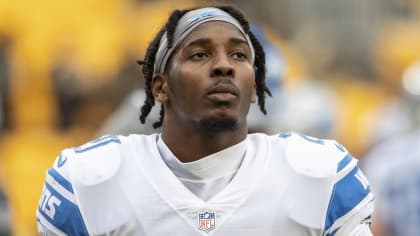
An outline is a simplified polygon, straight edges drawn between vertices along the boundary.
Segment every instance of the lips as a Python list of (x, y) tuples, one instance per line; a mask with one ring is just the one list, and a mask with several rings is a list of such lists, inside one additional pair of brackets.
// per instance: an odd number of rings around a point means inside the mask
[(209, 89), (209, 91), (207, 93), (208, 95), (220, 93), (226, 93), (231, 94), (235, 96), (239, 95), (238, 94), (238, 90), (235, 86), (228, 84), (219, 84)]
[(234, 99), (238, 96), (238, 89), (234, 86), (230, 84), (219, 84), (215, 86), (210, 88), (207, 93), (207, 97), (211, 100), (215, 101), (216, 102), (228, 102)]

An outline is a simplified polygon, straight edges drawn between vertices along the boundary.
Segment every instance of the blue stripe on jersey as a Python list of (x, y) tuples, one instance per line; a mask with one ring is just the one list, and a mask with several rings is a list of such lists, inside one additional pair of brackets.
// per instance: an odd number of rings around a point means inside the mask
[(63, 155), (65, 154), (61, 153), (60, 153), (59, 157), (57, 159), (57, 167), (59, 167), (59, 168), (63, 166), (66, 162), (67, 161), (67, 157)]
[(116, 136), (105, 136), (98, 139), (83, 145), (78, 147), (73, 148), (74, 152), (77, 153), (82, 153), (98, 147), (106, 145), (110, 143), (116, 143), (121, 144), (121, 143), (120, 139)]
[(73, 193), (73, 190), (70, 182), (66, 180), (63, 176), (59, 174), (60, 173), (53, 168), (51, 168), (48, 170), (48, 174), (53, 177), (55, 181), (56, 181), (68, 191), (71, 193)]
[(340, 171), (351, 162), (352, 158), (353, 157), (349, 154), (348, 154), (338, 163), (337, 168), (337, 174)]
[(348, 152), (347, 151), (344, 146), (343, 146), (340, 144), (336, 142), (335, 141), (335, 145), (340, 151), (344, 152)]
[(360, 176), (356, 176), (361, 174), (360, 170), (357, 165), (353, 170), (344, 177), (334, 185), (331, 198), (330, 200), (326, 217), (325, 226), (324, 230), (329, 229), (334, 223), (338, 219), (346, 214), (359, 204), (370, 192), (370, 186), (366, 183), (362, 182)]
[(88, 235), (86, 227), (81, 216), (81, 214), (77, 206), (68, 200), (57, 191), (53, 187), (47, 183), (45, 183), (45, 186), (42, 199), (38, 207), (38, 211), (49, 223), (53, 225), (60, 230), (68, 235)]
[(327, 236), (333, 236), (337, 233), (340, 228), (338, 228), (332, 232), (331, 233), (326, 235)]
[(282, 132), (284, 133), (280, 133), (279, 132), (278, 137), (282, 138), (286, 138), (291, 136), (292, 134), (289, 132)]

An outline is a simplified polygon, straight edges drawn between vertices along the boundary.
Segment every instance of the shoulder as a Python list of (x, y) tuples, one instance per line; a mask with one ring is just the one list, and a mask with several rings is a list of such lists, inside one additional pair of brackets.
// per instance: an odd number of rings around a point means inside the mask
[(36, 216), (39, 233), (45, 234), (49, 233), (53, 233), (53, 235), (88, 235), (87, 229), (82, 217), (75, 195), (74, 190), (69, 173), (68, 165), (69, 161), (73, 154), (69, 148), (61, 152), (56, 159), (52, 168), (47, 170), (44, 184), (37, 209)]
[(123, 160), (135, 156), (133, 149), (150, 149), (156, 141), (156, 134), (153, 135), (132, 135), (126, 136), (106, 135), (93, 140), (81, 145), (63, 150), (58, 156), (53, 164), (53, 168), (57, 170), (71, 182), (80, 186), (86, 186), (99, 184), (113, 177), (121, 167)]
[[(37, 220), (40, 232), (47, 230), (58, 235), (88, 235), (92, 227), (98, 226), (91, 223), (86, 216), (87, 209), (94, 209), (90, 207), (96, 204), (86, 204), (86, 201), (81, 202), (80, 195), (84, 190), (95, 189), (95, 186), (101, 186), (108, 185), (121, 167), (122, 156), (139, 137), (135, 136), (104, 136), (86, 143), (80, 146), (63, 150), (58, 156), (54, 162), (53, 166), (47, 171), (44, 185), (37, 211)], [(143, 140), (146, 136), (139, 138)]]
[(88, 235), (88, 231), (81, 212), (75, 192), (75, 187), (74, 182), (86, 184), (92, 184), (111, 177), (120, 164), (116, 154), (117, 146), (122, 143), (121, 138), (116, 136), (104, 136), (77, 147), (65, 149), (58, 155), (51, 168), (47, 170), (44, 184), (37, 211), (37, 220), (40, 232), (51, 232), (57, 235)]
[(124, 141), (125, 137), (119, 136), (107, 135), (91, 141), (79, 146), (65, 149), (59, 154), (54, 163), (52, 169), (55, 169), (67, 179), (72, 182), (76, 182), (85, 185), (92, 185), (103, 181), (113, 176), (119, 167), (121, 161), (120, 150)]
[[(292, 170), (293, 174), (293, 184), (297, 190), (295, 195), (312, 195), (310, 199), (303, 197), (299, 203), (300, 206), (305, 205), (305, 208), (296, 208), (292, 215), (294, 219), (307, 225), (314, 227), (319, 227), (325, 232), (332, 232), (350, 224), (358, 224), (370, 216), (373, 210), (373, 198), (368, 181), (360, 169), (358, 164), (358, 160), (351, 155), (343, 146), (334, 140), (320, 139), (295, 133), (283, 133), (272, 137), (282, 139), (285, 144), (285, 158), (287, 163)], [(317, 223), (320, 218), (326, 219), (321, 225)], [(312, 211), (312, 214), (307, 214), (308, 209)]]
[(287, 162), (294, 171), (309, 177), (319, 178), (332, 177), (346, 168), (356, 165), (357, 162), (343, 146), (334, 140), (321, 139), (297, 133), (281, 133), (271, 137), (284, 142), (284, 154)]
[(113, 177), (121, 167), (122, 160), (133, 154), (132, 153), (132, 148), (138, 144), (143, 145), (148, 142), (143, 140), (148, 140), (149, 136), (143, 135), (115, 136), (117, 135), (106, 135), (79, 146), (63, 150), (54, 163), (54, 168), (60, 169), (67, 174), (73, 184), (86, 186), (99, 184)]

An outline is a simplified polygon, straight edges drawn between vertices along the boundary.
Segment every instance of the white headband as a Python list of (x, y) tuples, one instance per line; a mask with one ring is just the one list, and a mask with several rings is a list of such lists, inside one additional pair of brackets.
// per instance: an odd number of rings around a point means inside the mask
[(251, 58), (252, 64), (254, 64), (255, 52), (250, 39), (243, 29), (239, 22), (228, 13), (217, 8), (208, 7), (190, 11), (185, 14), (179, 21), (174, 33), (173, 38), (173, 45), (170, 49), (168, 46), (167, 32), (164, 33), (160, 41), (159, 47), (156, 56), (154, 64), (154, 74), (164, 73), (167, 64), (170, 57), (181, 43), (191, 31), (200, 25), (206, 22), (213, 21), (221, 21), (229, 23), (233, 25), (243, 34), (250, 49), (251, 53)]

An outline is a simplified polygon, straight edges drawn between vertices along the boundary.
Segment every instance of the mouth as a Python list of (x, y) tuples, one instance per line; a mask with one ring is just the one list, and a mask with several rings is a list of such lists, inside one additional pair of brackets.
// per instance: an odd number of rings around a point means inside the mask
[(209, 89), (207, 93), (207, 97), (212, 101), (218, 103), (225, 103), (230, 102), (238, 97), (238, 90), (235, 86), (227, 84), (219, 84)]

